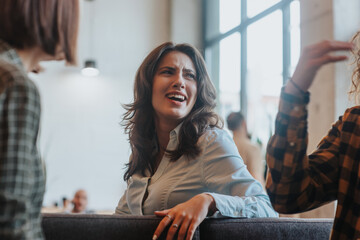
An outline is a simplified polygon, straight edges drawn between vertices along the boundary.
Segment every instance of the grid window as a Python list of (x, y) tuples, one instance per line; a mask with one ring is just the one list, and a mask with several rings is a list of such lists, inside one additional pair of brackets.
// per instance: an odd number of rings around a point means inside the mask
[(248, 129), (252, 136), (252, 140), (262, 143), (264, 148), (274, 129), (274, 122), (277, 111), (281, 87), (293, 73), (300, 54), (300, 5), (298, 0), (203, 0), (205, 12), (205, 26), (204, 35), (205, 57), (213, 81), (218, 91), (218, 113), (225, 119), (230, 112), (240, 110), (246, 117), (248, 124)]

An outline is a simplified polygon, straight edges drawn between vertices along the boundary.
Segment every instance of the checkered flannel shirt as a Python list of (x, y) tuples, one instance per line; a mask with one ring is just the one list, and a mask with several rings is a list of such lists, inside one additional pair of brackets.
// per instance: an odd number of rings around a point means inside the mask
[(360, 106), (347, 109), (343, 116), (335, 123), (319, 144), (317, 149), (310, 155), (306, 156), (307, 142), (307, 111), (306, 107), (309, 100), (309, 92), (299, 98), (282, 91), (279, 110), (276, 120), (275, 135), (270, 139), (267, 149), (267, 160), (269, 171), (266, 187), (275, 210), (281, 213), (297, 213), (312, 209), (334, 200), (338, 200), (337, 210), (331, 235), (331, 239), (355, 239), (360, 238), (360, 137)]
[(40, 103), (38, 91), (33, 82), (29, 80), (20, 59), (15, 50), (4, 42), (0, 40), (0, 239), (43, 239), (41, 228), (41, 216), (40, 214), (45, 186), (45, 182), (43, 166), (36, 147), (40, 116)]

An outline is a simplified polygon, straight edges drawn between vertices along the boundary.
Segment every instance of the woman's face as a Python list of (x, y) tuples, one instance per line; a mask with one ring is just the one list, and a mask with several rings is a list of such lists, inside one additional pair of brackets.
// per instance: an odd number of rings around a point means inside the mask
[(152, 103), (155, 113), (155, 121), (159, 124), (167, 124), (174, 128), (190, 113), (196, 101), (197, 95), (197, 89), (196, 72), (195, 67), (191, 59), (185, 54), (177, 51), (173, 51), (166, 54), (161, 60), (155, 73), (153, 81), (152, 98)]

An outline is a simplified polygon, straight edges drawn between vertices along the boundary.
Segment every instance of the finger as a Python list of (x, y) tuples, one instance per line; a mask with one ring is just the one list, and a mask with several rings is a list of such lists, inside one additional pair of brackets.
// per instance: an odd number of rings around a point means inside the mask
[(178, 238), (176, 239), (181, 240), (185, 239), (185, 238), (187, 234), (188, 229), (191, 222), (191, 219), (187, 218), (184, 218), (184, 219), (179, 230), (178, 234)]
[(154, 233), (153, 238), (153, 240), (154, 240), (158, 239), (161, 234), (163, 231), (167, 226), (168, 225), (172, 222), (173, 218), (172, 216), (168, 215), (166, 215), (160, 222)]
[(170, 226), (168, 232), (166, 239), (166, 240), (170, 240), (174, 239), (174, 237), (178, 231), (181, 226), (181, 223), (176, 222), (174, 221)]
[(313, 45), (311, 45), (307, 48), (312, 49), (319, 49), (319, 45), (321, 48), (321, 46), (327, 48), (346, 48), (350, 47), (350, 48), (354, 47), (354, 44), (350, 42), (343, 41), (329, 40), (325, 40), (323, 41)]
[(192, 221), (192, 222), (188, 228), (186, 239), (187, 240), (192, 240), (193, 237), (197, 227), (198, 227), (200, 223), (199, 223), (196, 221)]
[(349, 58), (346, 56), (340, 56), (324, 55), (323, 57), (312, 60), (310, 63), (312, 65), (317, 69), (326, 64), (336, 62), (347, 60)]
[(315, 57), (323, 56), (323, 55), (333, 51), (347, 51), (352, 50), (353, 46), (353, 44), (349, 42), (335, 41), (323, 41), (317, 45), (316, 43), (315, 48), (312, 49), (312, 56)]
[(183, 222), (183, 215), (179, 214), (175, 217), (175, 218), (170, 227), (169, 228), (166, 240), (172, 240), (176, 234), (182, 226)]
[(167, 210), (158, 211), (154, 211), (154, 213), (156, 216), (163, 217), (167, 215), (170, 211), (172, 209), (165, 209)]

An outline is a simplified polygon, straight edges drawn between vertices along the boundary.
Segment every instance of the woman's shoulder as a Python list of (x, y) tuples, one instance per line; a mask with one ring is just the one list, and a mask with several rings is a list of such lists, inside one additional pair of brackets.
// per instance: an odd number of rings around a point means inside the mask
[(360, 106), (356, 106), (346, 109), (343, 115), (339, 117), (339, 121), (342, 122), (356, 122), (360, 120), (359, 118), (360, 116)]
[(225, 130), (221, 128), (215, 127), (208, 127), (204, 133), (201, 137), (202, 138), (207, 141), (213, 141), (218, 139), (227, 138), (231, 138), (229, 133)]
[(218, 164), (222, 165), (233, 166), (231, 167), (237, 166), (236, 168), (243, 166), (243, 161), (240, 156), (237, 148), (231, 136), (226, 130), (214, 127), (215, 128), (208, 128), (203, 136), (201, 144), (202, 154), (202, 159), (204, 164), (207, 165)]
[(351, 115), (360, 115), (360, 105), (357, 105), (350, 108), (347, 108), (345, 111), (344, 116)]
[(0, 59), (0, 93), (3, 93), (7, 88), (14, 87), (14, 86), (18, 88), (15, 89), (21, 89), (21, 91), (30, 92), (38, 93), (36, 86), (28, 77), (24, 70), (19, 67), (19, 66)]
[(232, 138), (229, 133), (225, 130), (217, 127), (208, 127), (203, 135), (199, 138), (199, 142), (201, 146), (206, 147), (212, 146), (216, 145), (216, 146), (228, 148), (229, 147), (234, 147), (236, 148), (235, 144)]
[(18, 65), (8, 61), (7, 60), (0, 57), (0, 77), (3, 78), (9, 78), (12, 76), (26, 77), (26, 75), (25, 73)]
[(343, 115), (339, 117), (338, 121), (335, 122), (330, 130), (328, 134), (330, 136), (338, 137), (340, 136), (342, 140), (343, 141), (347, 143), (354, 140), (357, 141), (357, 138), (349, 138), (349, 136), (356, 135), (356, 136), (360, 135), (360, 106), (355, 106), (350, 108), (346, 109)]

